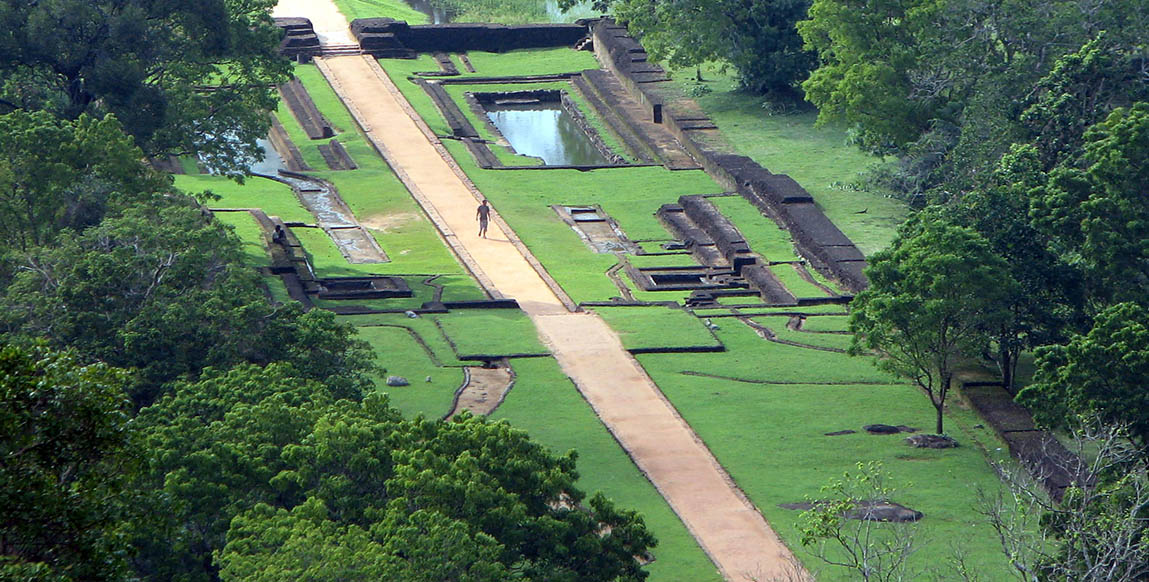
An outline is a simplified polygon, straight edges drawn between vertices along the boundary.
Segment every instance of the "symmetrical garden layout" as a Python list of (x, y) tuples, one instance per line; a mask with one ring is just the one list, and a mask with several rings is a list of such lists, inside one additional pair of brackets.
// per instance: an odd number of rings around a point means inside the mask
[[(796, 252), (792, 235), (748, 200), (716, 182), (674, 138), (639, 117), (644, 105), (619, 98), (626, 90), (591, 52), (570, 47), (506, 52), (420, 53), (405, 60), (333, 55), (295, 66), (299, 85), (288, 89), (270, 140), (283, 158), (282, 172), (251, 178), (242, 186), (212, 176), (181, 174), (176, 183), (187, 190), (209, 189), (221, 197), (211, 205), (248, 245), (251, 265), (265, 270), (271, 295), (334, 311), (354, 325), (379, 354), (379, 386), (404, 413), (444, 418), (465, 409), (509, 421), (556, 450), (578, 449), (583, 488), (603, 491), (622, 506), (638, 509), (660, 541), (648, 566), (652, 580), (767, 579), (783, 570), (788, 545), (802, 561), (794, 511), (778, 506), (818, 497), (820, 486), (862, 461), (881, 460), (902, 486), (896, 500), (922, 512), (931, 547), (943, 554), (959, 541), (972, 564), (991, 578), (1006, 567), (971, 509), (978, 489), (998, 486), (985, 456), (1001, 457), (998, 440), (970, 413), (954, 406), (949, 423), (964, 446), (947, 450), (910, 449), (896, 436), (871, 435), (859, 429), (869, 423), (928, 427), (932, 412), (923, 396), (859, 358), (846, 357), (845, 305), (850, 293)], [(556, 110), (566, 111), (602, 157), (592, 163), (556, 163), (518, 154), (524, 143), (498, 126), (498, 111)], [(480, 198), (489, 199), (497, 215), (486, 238), (478, 238), (474, 212)], [(347, 43), (346, 31), (317, 30), (327, 42)]]

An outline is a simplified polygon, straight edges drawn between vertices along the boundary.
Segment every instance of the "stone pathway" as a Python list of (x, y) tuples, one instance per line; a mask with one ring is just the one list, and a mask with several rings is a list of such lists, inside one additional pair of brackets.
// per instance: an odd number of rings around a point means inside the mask
[[(616, 334), (596, 315), (571, 311), (572, 305), (500, 219), (492, 221), (487, 238), (478, 238), (474, 212), (481, 195), (371, 57), (350, 56), (316, 59), (316, 63), (377, 148), (439, 229), (445, 241), (491, 295), (515, 298), (535, 324), (544, 343), (618, 441), (672, 507), (727, 580), (765, 579), (786, 574), (792, 555), (637, 362), (622, 346)], [(290, 16), (310, 16), (310, 10), (329, 3), (311, 0)]]

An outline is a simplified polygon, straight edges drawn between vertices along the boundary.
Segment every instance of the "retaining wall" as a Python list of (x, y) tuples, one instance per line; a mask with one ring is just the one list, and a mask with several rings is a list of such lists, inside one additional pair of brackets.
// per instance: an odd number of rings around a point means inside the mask
[(511, 25), (480, 23), (460, 23), (433, 25), (410, 25), (406, 22), (387, 18), (355, 19), (350, 26), (351, 32), (359, 42), (363, 50), (379, 57), (413, 57), (415, 53), (480, 51), (501, 52), (519, 49), (573, 46), (590, 33), (587, 24), (545, 24)]
[(645, 51), (639, 42), (630, 36), (625, 28), (608, 19), (600, 19), (593, 24), (594, 49), (599, 60), (606, 69), (610, 70), (639, 102), (649, 108), (651, 118), (666, 126), (670, 131), (713, 178), (729, 190), (737, 192), (755, 205), (765, 214), (789, 230), (800, 252), (817, 268), (851, 291), (858, 292), (869, 285), (862, 271), (866, 265), (863, 254), (819, 209), (808, 192), (788, 176), (772, 173), (748, 157), (714, 150), (693, 137), (696, 131), (713, 131), (713, 124), (695, 107), (665, 103), (659, 92), (660, 86), (669, 79), (661, 68), (649, 62)]

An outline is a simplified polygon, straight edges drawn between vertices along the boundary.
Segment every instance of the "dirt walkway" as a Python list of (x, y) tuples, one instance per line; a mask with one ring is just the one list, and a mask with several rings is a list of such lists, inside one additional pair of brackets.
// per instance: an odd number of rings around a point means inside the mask
[[(530, 254), (494, 220), (486, 238), (478, 238), (475, 214), (477, 192), (372, 58), (355, 56), (317, 59), (316, 63), (374, 143), (439, 229), (446, 241), (481, 283), (495, 295), (515, 298), (532, 320), (559, 363), (622, 446), (670, 504), (728, 581), (745, 580), (751, 575), (762, 581), (785, 574), (790, 554), (760, 514), (732, 483), (730, 478), (603, 321), (593, 314), (569, 312), (560, 290), (554, 291)], [(312, 8), (329, 3), (312, 0), (291, 16), (309, 16)]]

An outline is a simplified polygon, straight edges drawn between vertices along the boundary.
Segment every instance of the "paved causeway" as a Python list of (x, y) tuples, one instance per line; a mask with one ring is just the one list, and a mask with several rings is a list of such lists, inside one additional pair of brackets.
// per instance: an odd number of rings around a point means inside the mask
[[(783, 575), (790, 562), (790, 553), (753, 505), (743, 496), (714, 458), (608, 326), (595, 314), (572, 312), (536, 267), (537, 263), (498, 219), (491, 223), (487, 238), (478, 238), (474, 214), (480, 195), (375, 61), (371, 57), (347, 56), (318, 59), (316, 63), (370, 138), (439, 229), (445, 240), (477, 279), (493, 294), (516, 299), (537, 327), (539, 333), (563, 369), (623, 447), (669, 503), (728, 581), (745, 581), (752, 575), (760, 581)], [(293, 4), (291, 15), (277, 9), (278, 16), (306, 16), (314, 9), (325, 14), (322, 26), (346, 27), (345, 23), (330, 24), (331, 16), (319, 7), (330, 2), (315, 0)], [(338, 38), (340, 31), (318, 31), (322, 38)]]

